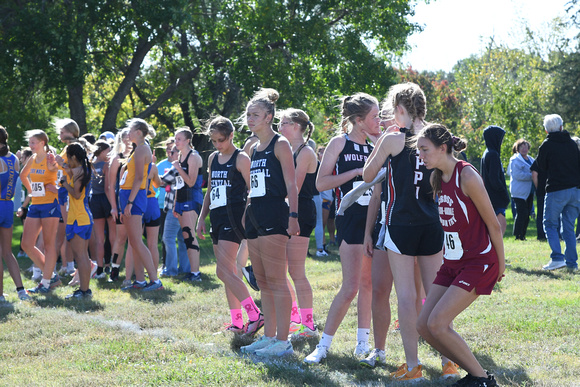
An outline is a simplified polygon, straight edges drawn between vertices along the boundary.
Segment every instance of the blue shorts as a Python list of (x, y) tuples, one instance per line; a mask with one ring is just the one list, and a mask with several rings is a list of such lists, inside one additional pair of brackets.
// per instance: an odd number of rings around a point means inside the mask
[(58, 192), (58, 199), (59, 205), (63, 206), (66, 205), (68, 197), (68, 193), (67, 189), (63, 187), (59, 187)]
[(194, 211), (199, 215), (201, 210), (202, 204), (197, 202), (189, 201), (187, 202), (175, 202), (175, 204), (174, 211), (180, 215), (184, 214), (183, 213), (183, 212)]
[(494, 208), (494, 211), (496, 216), (500, 214), (502, 214), (505, 218), (506, 214), (506, 208)]
[[(134, 200), (131, 210), (131, 215), (143, 216), (147, 209), (147, 199), (146, 190), (143, 189), (138, 191), (137, 195)], [(119, 189), (119, 200), (120, 204), (121, 214), (123, 214), (128, 201), (131, 190)]]
[(51, 218), (49, 217), (61, 218), (60, 206), (56, 198), (53, 203), (41, 204), (30, 205), (28, 212), (27, 217), (32, 218)]
[(147, 200), (147, 209), (143, 217), (143, 221), (146, 227), (159, 227), (161, 223), (161, 215), (159, 207), (159, 203), (156, 197), (148, 197)]
[(67, 242), (74, 238), (75, 235), (77, 235), (83, 239), (87, 240), (91, 238), (93, 226), (92, 224), (79, 226), (76, 220), (73, 225), (66, 225), (66, 236)]
[(5, 228), (10, 228), (13, 226), (14, 208), (14, 202), (11, 200), (0, 200), (0, 227)]

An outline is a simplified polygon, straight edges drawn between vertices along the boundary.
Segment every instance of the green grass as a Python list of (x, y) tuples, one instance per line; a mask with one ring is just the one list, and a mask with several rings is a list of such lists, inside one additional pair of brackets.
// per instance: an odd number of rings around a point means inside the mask
[[(239, 355), (239, 346), (245, 343), (223, 334), (215, 334), (229, 318), (223, 287), (215, 275), (215, 264), (209, 240), (201, 241), (203, 282), (199, 284), (186, 283), (176, 279), (164, 279), (165, 291), (150, 294), (121, 292), (116, 284), (92, 280), (94, 296), (91, 301), (65, 301), (64, 296), (73, 290), (67, 287), (59, 287), (49, 296), (35, 296), (34, 302), (18, 302), (10, 275), (4, 271), (4, 288), (10, 302), (0, 307), (0, 386), (55, 385), (89, 386), (116, 385), (232, 385), (236, 386), (257, 385), (393, 385), (387, 377), (404, 359), (400, 335), (392, 330), (387, 337), (387, 365), (373, 370), (362, 369), (351, 355), (356, 339), (356, 312), (355, 301), (336, 335), (329, 358), (322, 365), (306, 366), (301, 361), (316, 346), (316, 340), (295, 344), (295, 355), (279, 361), (264, 363)], [(493, 371), (502, 385), (521, 386), (577, 386), (580, 379), (580, 351), (578, 336), (580, 329), (580, 276), (561, 271), (545, 272), (540, 269), (549, 259), (549, 245), (536, 241), (534, 223), (530, 223), (527, 242), (515, 241), (511, 234), (511, 218), (505, 240), (508, 267), (505, 278), (490, 297), (481, 297), (455, 320), (455, 327), (466, 340), (484, 367)], [(337, 251), (328, 258), (307, 258), (307, 271), (314, 290), (315, 318), (319, 328), (323, 327), (330, 304), (340, 285), (341, 271)], [(421, 342), (419, 352), (428, 381), (422, 385), (447, 385), (438, 381), (440, 363), (437, 353), (429, 346)], [(397, 317), (396, 296), (393, 291), (391, 302), (393, 320)], [(21, 228), (16, 225), (14, 245), (16, 249)], [(22, 271), (30, 265), (29, 259), (20, 259)], [(32, 287), (35, 283), (25, 278), (25, 287)]]

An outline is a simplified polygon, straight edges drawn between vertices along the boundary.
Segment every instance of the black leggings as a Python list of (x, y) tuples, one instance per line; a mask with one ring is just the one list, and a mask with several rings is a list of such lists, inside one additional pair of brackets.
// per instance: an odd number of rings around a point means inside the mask
[(531, 193), (527, 199), (512, 198), (515, 204), (516, 208), (516, 215), (514, 221), (513, 234), (517, 239), (524, 240), (529, 222), (529, 218), (531, 209), (533, 205), (533, 196)]

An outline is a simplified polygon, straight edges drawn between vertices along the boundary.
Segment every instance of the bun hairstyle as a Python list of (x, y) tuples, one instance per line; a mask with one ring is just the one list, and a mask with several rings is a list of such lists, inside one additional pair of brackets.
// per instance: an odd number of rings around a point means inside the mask
[(0, 124), (0, 157), (3, 157), (7, 155), (10, 151), (10, 149), (7, 142), (8, 140), (8, 133), (6, 129), (2, 126)]
[(142, 132), (144, 138), (153, 138), (156, 136), (156, 132), (151, 125), (148, 124), (145, 120), (138, 118), (129, 119), (126, 123), (127, 128), (131, 129), (133, 127), (137, 128), (138, 130)]
[(49, 145), (49, 140), (47, 135), (43, 130), (37, 129), (33, 129), (35, 130), (30, 130), (25, 132), (25, 137), (28, 142), (31, 138), (35, 138), (39, 141), (43, 141), (45, 144), (44, 148), (46, 152), (49, 152), (51, 149)]
[(416, 119), (424, 120), (427, 112), (425, 95), (421, 88), (415, 83), (408, 82), (391, 86), (391, 87), (387, 96), (383, 103), (382, 110), (388, 112), (388, 114), (393, 115), (396, 107), (400, 105), (405, 108), (413, 121)]
[(378, 100), (374, 97), (366, 93), (359, 92), (351, 96), (346, 96), (341, 99), (340, 107), (342, 116), (342, 119), (339, 132), (349, 132), (355, 123), (357, 118), (365, 119), (368, 113), (369, 113), (373, 106), (378, 106)]
[(281, 111), (277, 114), (280, 119), (287, 117), (291, 119), (291, 121), (299, 125), (301, 130), (303, 133), (308, 130), (307, 136), (304, 143), (306, 143), (310, 140), (314, 127), (313, 123), (310, 120), (309, 116), (302, 110), (293, 108), (289, 108)]
[(206, 125), (206, 129), (204, 132), (205, 135), (209, 136), (213, 133), (217, 132), (223, 136), (227, 138), (234, 132), (235, 128), (232, 122), (227, 118), (219, 115), (212, 118), (208, 121)]
[(59, 119), (54, 122), (54, 126), (57, 132), (63, 129), (72, 135), (74, 139), (78, 139), (80, 135), (80, 130), (78, 124), (73, 120), (69, 118), (64, 118), (66, 119)]
[(279, 99), (279, 93), (275, 89), (269, 88), (261, 88), (256, 92), (252, 98), (248, 103), (246, 110), (252, 105), (258, 103), (266, 110), (266, 115), (271, 114), (273, 118), (275, 116), (276, 108), (275, 102)]
[(86, 149), (79, 143), (72, 143), (67, 146), (66, 151), (67, 156), (70, 160), (74, 156), (79, 162), (83, 170), (83, 175), (81, 179), (81, 190), (87, 186), (91, 179), (91, 165), (88, 159)]
[[(444, 145), (446, 145), (446, 154), (452, 154), (452, 151), (459, 152), (467, 148), (467, 143), (464, 139), (453, 136), (449, 130), (444, 125), (435, 123), (426, 125), (416, 137), (417, 138), (425, 138), (432, 142), (437, 147)], [(441, 185), (442, 171), (436, 168), (433, 171), (434, 176), (432, 180), (433, 195), (434, 199), (437, 194), (441, 191)]]
[(125, 152), (126, 147), (124, 142), (123, 139), (127, 137), (129, 133), (129, 128), (124, 128), (124, 129), (117, 131), (114, 142), (112, 150), (113, 151), (109, 153), (109, 159), (111, 159), (116, 156)]

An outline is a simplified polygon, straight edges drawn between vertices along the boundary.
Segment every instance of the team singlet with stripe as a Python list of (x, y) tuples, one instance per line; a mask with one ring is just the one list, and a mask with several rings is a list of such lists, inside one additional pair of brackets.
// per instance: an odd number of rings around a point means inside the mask
[(256, 146), (253, 151), (251, 159), (250, 182), (250, 196), (253, 202), (257, 200), (278, 198), (283, 200), (288, 195), (280, 162), (276, 156), (274, 151), (276, 143), (281, 135), (276, 134), (264, 150), (258, 151)]
[(0, 157), (0, 162), (2, 162), (7, 170), (0, 172), (0, 200), (12, 200), (15, 190), (16, 183), (19, 176), (19, 173), (16, 167), (17, 159), (15, 155), (9, 152), (6, 156)]
[(449, 182), (441, 181), (441, 193), (438, 198), (439, 219), (445, 233), (444, 259), (452, 261), (474, 259), (478, 259), (478, 263), (497, 262), (497, 255), (492, 245), (487, 228), (473, 201), (462, 192), (460, 176), (463, 168), (467, 167), (475, 169), (472, 165), (464, 161), (458, 161)]
[(57, 171), (49, 171), (47, 165), (47, 158), (46, 154), (41, 162), (37, 162), (37, 153), (32, 156), (29, 178), (31, 182), (32, 189), (31, 194), (32, 196), (31, 205), (40, 204), (47, 204), (52, 203), (58, 198), (58, 194), (47, 190), (46, 185), (55, 185), (57, 175)]
[(386, 194), (385, 215), (387, 225), (403, 226), (426, 225), (438, 222), (437, 206), (433, 199), (430, 178), (431, 172), (417, 156), (415, 149), (406, 145), (397, 156), (389, 156), (386, 161), (387, 173), (383, 186), (383, 190)]
[(216, 153), (212, 161), (211, 168), (211, 173), (210, 208), (215, 209), (225, 206), (229, 204), (237, 205), (245, 203), (247, 190), (245, 181), (242, 175), (236, 167), (236, 160), (241, 150), (236, 149), (228, 160), (223, 164), (219, 163), (218, 156), (220, 154)]
[[(345, 136), (345, 145), (338, 158), (336, 163), (335, 170), (337, 175), (347, 172), (354, 169), (363, 168), (366, 161), (374, 147), (365, 140), (365, 144), (361, 144), (351, 141), (347, 133)], [(341, 198), (355, 187), (364, 182), (362, 176), (358, 176), (346, 182), (337, 187), (336, 198), (337, 196), (337, 211), (339, 208)], [(363, 206), (368, 206), (369, 201), (372, 194), (372, 187), (357, 200), (357, 203)]]

